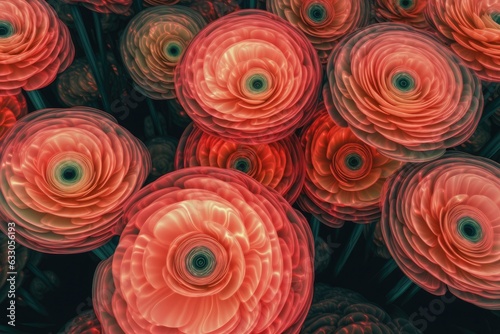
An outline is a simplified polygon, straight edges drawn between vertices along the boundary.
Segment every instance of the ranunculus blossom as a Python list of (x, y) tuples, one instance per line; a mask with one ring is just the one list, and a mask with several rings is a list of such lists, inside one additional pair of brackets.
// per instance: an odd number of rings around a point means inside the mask
[(18, 94), (23, 89), (29, 91), (46, 87), (55, 79), (57, 74), (66, 69), (74, 59), (74, 48), (68, 28), (61, 21), (52, 7), (45, 0), (10, 0), (8, 1), (0, 1), (0, 96)]
[(267, 0), (267, 7), (269, 11), (288, 21), (294, 26), (305, 34), (317, 51), (322, 63), (326, 63), (328, 57), (332, 50), (342, 37), (368, 24), (371, 15), (370, 0)]
[(301, 208), (311, 213), (324, 223), (333, 227), (341, 227), (346, 220), (358, 223), (369, 223), (380, 218), (379, 200), (384, 181), (401, 166), (402, 162), (385, 157), (374, 148), (357, 138), (349, 128), (342, 128), (335, 124), (322, 104), (320, 110), (315, 119), (310, 125), (304, 128), (300, 140), (305, 150), (306, 172), (306, 178), (302, 194), (298, 201)]
[(381, 226), (385, 242), (393, 258), (404, 273), (413, 281), (428, 292), (438, 295), (444, 295), (448, 290), (459, 298), (483, 308), (500, 310), (500, 164), (488, 159), (457, 152), (449, 152), (438, 160), (422, 164), (407, 164), (385, 184), (382, 202), (382, 215)]
[(305, 175), (305, 169), (304, 156), (298, 139), (294, 134), (284, 139), (267, 144), (246, 145), (227, 140), (205, 133), (195, 125), (190, 125), (183, 134), (177, 149), (175, 163), (176, 169), (199, 166), (207, 166), (234, 169), (245, 173), (265, 185), (276, 190), (287, 200), (292, 203), (297, 199), (303, 186)]
[(308, 315), (301, 332), (305, 334), (314, 333), (329, 333), (342, 334), (365, 333), (420, 334), (422, 333), (408, 320), (401, 318), (392, 319), (389, 314), (379, 307), (371, 303), (358, 293), (347, 289), (335, 287), (331, 287), (322, 283), (316, 283), (314, 290), (314, 298)]
[[(67, 109), (45, 109), (29, 114), (16, 123), (8, 133), (0, 148), (0, 220), (16, 222), (16, 241), (30, 248), (41, 252), (63, 254), (85, 252), (99, 247), (120, 231), (118, 224), (122, 214), (124, 202), (141, 187), (151, 168), (151, 161), (145, 146), (125, 129), (117, 124), (113, 117), (99, 110), (83, 107)], [(6, 226), (1, 223), (0, 228), (6, 233)]]
[(88, 310), (78, 315), (66, 324), (59, 332), (61, 334), (98, 334), (103, 333), (99, 322), (93, 310)]
[(75, 5), (80, 4), (84, 6), (93, 11), (100, 13), (113, 13), (122, 15), (126, 15), (130, 14), (131, 7), (134, 0), (63, 0), (64, 2)]
[(374, 4), (375, 6), (375, 13), (378, 20), (395, 22), (407, 24), (419, 29), (430, 29), (429, 23), (427, 21), (425, 15), (428, 0), (375, 0)]
[(94, 277), (93, 296), (94, 306), (105, 333), (141, 333), (298, 333), (307, 313), (312, 298), (314, 249), (312, 235), (305, 218), (277, 193), (240, 172), (212, 167), (192, 167), (170, 173), (149, 184), (126, 203), (123, 221), (126, 225), (114, 255), (99, 266)]
[(328, 83), (324, 87), (323, 94), (328, 111), (338, 125), (347, 126), (363, 141), (375, 147), (383, 154), (394, 159), (419, 162), (433, 160), (444, 154), (446, 148), (457, 146), (467, 140), (473, 133), (478, 124), (482, 112), (483, 100), (480, 81), (465, 65), (462, 61), (430, 35), (407, 25), (392, 23), (379, 23), (359, 30), (343, 40), (331, 54), (327, 68)]
[(130, 21), (122, 37), (120, 48), (122, 58), (126, 68), (141, 92), (148, 97), (158, 100), (175, 98), (174, 81), (174, 70), (194, 36), (207, 24), (202, 16), (194, 10), (183, 6), (158, 6), (143, 10)]
[(288, 23), (275, 15), (259, 10), (241, 10), (225, 16), (211, 23), (196, 36), (186, 51), (176, 70), (175, 79), (176, 91), (179, 101), (187, 113), (200, 128), (206, 132), (228, 140), (246, 144), (268, 143), (287, 137), (310, 119), (319, 94), (321, 78), (321, 66), (314, 48), (304, 35)]
[(427, 12), (427, 17), (430, 24), (445, 38), (449, 41), (451, 49), (483, 80), (488, 81), (500, 81), (500, 0), (464, 0), (460, 1), (450, 0), (428, 0)]
[(16, 120), (27, 114), (27, 106), (26, 101), (23, 95), (21, 93), (13, 95), (0, 96), (0, 146), (9, 129), (14, 126)]

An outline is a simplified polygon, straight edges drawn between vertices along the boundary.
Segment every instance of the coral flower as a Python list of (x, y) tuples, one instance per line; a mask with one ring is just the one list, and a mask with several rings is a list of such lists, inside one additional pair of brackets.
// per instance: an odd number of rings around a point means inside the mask
[(16, 120), (27, 114), (27, 106), (26, 101), (23, 95), (20, 93), (15, 95), (0, 96), (0, 144), (2, 143), (3, 139), (6, 135), (8, 130), (15, 124)]
[(318, 333), (334, 333), (338, 334), (367, 333), (414, 334), (422, 333), (408, 320), (401, 318), (392, 319), (386, 312), (377, 306), (367, 301), (364, 297), (357, 293), (347, 289), (330, 287), (322, 283), (315, 285), (313, 302), (301, 333), (307, 334)]
[(489, 81), (500, 81), (500, 0), (464, 0), (460, 1), (450, 0), (428, 0), (427, 12), (428, 20), (433, 27), (445, 38), (449, 41), (451, 48), (482, 80)]
[(181, 138), (176, 154), (175, 168), (179, 169), (187, 167), (206, 166), (235, 169), (247, 174), (261, 183), (276, 190), (288, 201), (292, 203), (297, 199), (304, 183), (305, 171), (304, 156), (298, 139), (294, 134), (284, 139), (268, 144), (247, 145), (225, 140), (206, 133), (195, 125), (190, 125), (185, 131)]
[(47, 86), (55, 79), (57, 74), (66, 69), (74, 59), (74, 48), (68, 28), (61, 21), (52, 7), (45, 0), (10, 0), (0, 2), (0, 95), (12, 95), (20, 93), (21, 89), (29, 91), (39, 89)]
[(382, 215), (381, 226), (385, 242), (393, 258), (405, 274), (418, 285), (429, 292), (438, 295), (444, 295), (447, 289), (459, 298), (483, 308), (500, 310), (500, 164), (488, 159), (462, 153), (450, 152), (437, 160), (423, 164), (407, 164), (385, 184), (382, 205)]
[(102, 13), (113, 13), (122, 15), (126, 15), (130, 14), (131, 7), (134, 0), (62, 0), (69, 4), (80, 4), (89, 9), (95, 12)]
[(385, 157), (374, 148), (368, 145), (356, 137), (350, 129), (337, 126), (330, 117), (322, 105), (320, 111), (313, 122), (307, 127), (305, 127), (301, 136), (301, 142), (305, 150), (306, 172), (306, 178), (303, 193), (299, 200), (300, 207), (311, 213), (324, 223), (333, 227), (341, 227), (346, 220), (358, 223), (367, 223), (377, 220), (380, 216), (379, 201), (382, 188), (386, 178), (391, 175), (401, 166), (402, 162)]
[(328, 82), (325, 86), (323, 93), (329, 113), (340, 126), (347, 126), (363, 141), (375, 147), (383, 154), (394, 159), (405, 161), (427, 161), (435, 159), (443, 154), (446, 148), (456, 146), (467, 140), (473, 133), (480, 119), (483, 103), (483, 98), (480, 81), (452, 52), (445, 48), (431, 36), (407, 25), (392, 23), (379, 23), (360, 30), (344, 39), (334, 51), (329, 59), (327, 70)]
[(288, 21), (294, 26), (305, 34), (317, 51), (322, 63), (326, 63), (328, 57), (332, 50), (342, 37), (368, 24), (371, 13), (370, 2), (367, 0), (267, 0), (267, 7), (269, 11)]
[(388, 21), (402, 23), (410, 25), (418, 29), (422, 29), (429, 30), (430, 28), (425, 16), (428, 0), (375, 0), (375, 13), (378, 20), (383, 21)]
[(74, 318), (64, 326), (65, 327), (58, 332), (61, 334), (98, 334), (103, 333), (99, 322), (93, 310), (83, 312)]
[(187, 113), (202, 130), (225, 139), (247, 144), (269, 143), (287, 137), (312, 117), (310, 110), (314, 108), (319, 94), (321, 75), (321, 66), (316, 52), (306, 37), (287, 22), (276, 16), (267, 12), (258, 10), (241, 10), (225, 16), (211, 23), (195, 37), (177, 67), (175, 78), (175, 86), (179, 101)]
[(122, 38), (120, 49), (124, 64), (135, 83), (139, 86), (141, 93), (153, 99), (170, 99), (175, 98), (174, 83), (174, 70), (194, 36), (207, 24), (199, 13), (189, 8), (181, 6), (158, 6), (143, 10), (130, 21)]
[[(95, 109), (80, 107), (68, 109), (44, 109), (25, 116), (9, 131), (0, 148), (0, 219), (16, 222), (16, 241), (30, 248), (41, 252), (63, 254), (84, 252), (97, 248), (118, 232), (117, 224), (123, 212), (122, 207), (125, 200), (141, 187), (151, 168), (151, 162), (145, 146), (125, 129), (118, 125), (114, 118), (103, 112)], [(5, 233), (6, 228), (2, 223), (0, 227)]]
[(245, 174), (236, 171), (209, 167), (192, 167), (169, 173), (144, 188), (131, 198), (125, 207), (124, 221), (126, 225), (114, 256), (100, 265), (95, 273), (93, 291), (94, 308), (106, 333), (298, 333), (307, 313), (312, 298), (314, 249), (312, 235), (304, 217), (290, 206), (278, 193), (265, 187)]

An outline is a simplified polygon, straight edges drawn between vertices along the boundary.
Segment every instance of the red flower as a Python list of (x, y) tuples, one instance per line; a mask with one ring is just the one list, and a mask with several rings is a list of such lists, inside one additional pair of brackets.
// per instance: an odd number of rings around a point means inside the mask
[(59, 20), (55, 11), (45, 0), (11, 0), (0, 2), (0, 95), (12, 95), (20, 93), (21, 88), (28, 91), (39, 89), (47, 86), (55, 79), (57, 74), (66, 69), (74, 59), (74, 48), (68, 28)]
[[(48, 253), (78, 253), (98, 248), (119, 231), (117, 224), (122, 214), (122, 206), (126, 199), (140, 188), (151, 168), (149, 154), (144, 146), (109, 115), (96, 109), (80, 107), (69, 109), (46, 109), (29, 114), (15, 124), (4, 140), (0, 149), (0, 214), (0, 219), (16, 222), (16, 241), (35, 250)], [(7, 227), (0, 225), (4, 233)]]
[(315, 106), (318, 96), (321, 78), (321, 67), (314, 49), (305, 36), (279, 17), (260, 10), (241, 10), (220, 18), (209, 25), (195, 37), (180, 62), (175, 75), (175, 86), (179, 101), (187, 113), (199, 127), (207, 133), (240, 143), (251, 144), (269, 143), (286, 137), (293, 133), (295, 129), (305, 124), (311, 116), (310, 110)]
[(375, 0), (375, 11), (377, 19), (381, 21), (389, 21), (407, 24), (419, 29), (429, 30), (430, 28), (425, 16), (426, 7), (427, 7), (428, 0)]
[(310, 212), (327, 225), (334, 227), (341, 227), (346, 220), (358, 223), (369, 223), (380, 218), (379, 200), (382, 188), (386, 178), (393, 174), (402, 164), (401, 162), (385, 157), (374, 148), (366, 144), (355, 136), (350, 129), (337, 126), (322, 106), (314, 122), (304, 129), (300, 139), (305, 150), (306, 178), (302, 195), (299, 199), (300, 206), (306, 211)]
[(222, 139), (204, 132), (195, 125), (189, 125), (182, 136), (176, 154), (175, 168), (179, 169), (188, 167), (207, 166), (235, 169), (245, 173), (265, 185), (276, 190), (288, 201), (292, 203), (296, 200), (302, 188), (305, 175), (304, 157), (298, 138), (294, 135), (269, 144), (246, 145)]
[(143, 10), (130, 21), (122, 37), (120, 50), (124, 64), (132, 78), (142, 93), (150, 98), (158, 100), (175, 98), (174, 83), (174, 70), (194, 36), (207, 24), (199, 13), (189, 8), (181, 6), (158, 6)]
[(489, 81), (500, 81), (500, 0), (464, 0), (460, 1), (450, 0), (428, 0), (428, 20), (444, 38), (448, 40), (452, 49), (482, 80)]
[(0, 96), (0, 144), (1, 144), (9, 129), (14, 126), (16, 120), (27, 114), (27, 106), (26, 101), (23, 95), (20, 93), (15, 95)]
[(64, 2), (75, 5), (80, 4), (84, 6), (93, 11), (100, 13), (113, 13), (122, 15), (126, 15), (130, 14), (131, 7), (134, 0), (63, 0)]
[(444, 295), (447, 289), (459, 298), (484, 308), (500, 310), (500, 164), (486, 158), (476, 157), (463, 153), (454, 153), (450, 152), (440, 159), (424, 164), (409, 164), (405, 166), (386, 183), (382, 200), (382, 215), (381, 226), (385, 242), (393, 258), (405, 274), (418, 285), (429, 292), (438, 295)]
[(313, 266), (314, 252), (312, 235), (303, 216), (274, 191), (268, 189), (243, 173), (211, 167), (192, 167), (170, 173), (151, 183), (130, 199), (125, 208), (124, 221), (126, 225), (113, 258), (100, 265), (95, 274), (93, 290), (94, 307), (105, 332), (150, 333), (298, 333), (311, 302), (314, 270)]
[(454, 54), (445, 48), (431, 36), (406, 25), (391, 23), (381, 23), (359, 30), (342, 41), (334, 51), (329, 60), (327, 70), (328, 82), (325, 86), (323, 93), (329, 113), (339, 126), (347, 126), (363, 141), (375, 147), (385, 156), (404, 161), (427, 161), (435, 159), (443, 154), (446, 148), (456, 146), (467, 140), (473, 133), (478, 124), (483, 104), (483, 99), (480, 82)]
[(368, 24), (371, 14), (370, 1), (364, 0), (267, 0), (267, 6), (268, 10), (286, 20), (304, 33), (316, 49), (320, 58), (322, 63), (326, 63), (329, 55), (340, 39), (346, 35)]

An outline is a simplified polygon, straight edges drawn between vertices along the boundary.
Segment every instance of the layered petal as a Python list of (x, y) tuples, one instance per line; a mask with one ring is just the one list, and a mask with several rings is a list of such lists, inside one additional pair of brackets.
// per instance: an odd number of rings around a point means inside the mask
[(21, 93), (13, 95), (0, 96), (0, 146), (9, 129), (13, 127), (16, 121), (27, 114), (27, 104), (25, 98)]

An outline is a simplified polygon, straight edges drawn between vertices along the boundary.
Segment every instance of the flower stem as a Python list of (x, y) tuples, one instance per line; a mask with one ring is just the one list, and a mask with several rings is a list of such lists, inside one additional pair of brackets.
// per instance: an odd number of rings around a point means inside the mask
[(103, 74), (104, 82), (108, 82), (108, 77), (109, 67), (108, 65), (105, 45), (103, 38), (103, 32), (102, 25), (101, 21), (97, 12), (92, 12), (93, 14), (93, 18), (95, 29), (100, 56), (103, 70)]
[(92, 250), (93, 253), (101, 260), (105, 260), (113, 255), (117, 246), (116, 242), (112, 239), (109, 242), (96, 249)]
[(33, 104), (36, 110), (45, 109), (46, 107), (45, 101), (44, 100), (41, 94), (38, 90), (33, 90), (31, 91), (26, 91), (26, 93)]
[(336, 264), (334, 270), (334, 277), (337, 277), (341, 271), (346, 262), (353, 250), (355, 245), (356, 245), (362, 233), (364, 228), (364, 224), (355, 224), (354, 228), (351, 234), (349, 241), (347, 245), (342, 252), (339, 259)]
[(401, 296), (414, 284), (409, 278), (405, 276), (395, 285), (393, 289), (390, 290), (386, 297), (387, 297), (387, 303), (389, 304), (393, 302)]
[(154, 126), (156, 129), (157, 134), (160, 136), (165, 136), (165, 132), (162, 126), (161, 125), (159, 117), (153, 102), (150, 98), (147, 98), (146, 100)]

